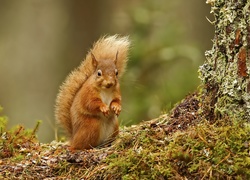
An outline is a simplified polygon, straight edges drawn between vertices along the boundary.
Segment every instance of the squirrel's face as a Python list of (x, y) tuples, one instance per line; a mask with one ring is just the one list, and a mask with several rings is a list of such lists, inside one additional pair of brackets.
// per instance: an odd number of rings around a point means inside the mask
[(107, 61), (102, 61), (102, 63), (98, 63), (98, 65), (96, 69), (95, 75), (97, 86), (103, 89), (110, 89), (115, 86), (116, 86), (118, 79), (117, 80), (118, 75), (118, 71), (115, 64), (112, 60), (105, 60)]

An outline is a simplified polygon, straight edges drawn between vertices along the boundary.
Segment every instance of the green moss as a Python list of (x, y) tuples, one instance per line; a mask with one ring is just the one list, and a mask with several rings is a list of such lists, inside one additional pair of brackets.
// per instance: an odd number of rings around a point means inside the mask
[(13, 159), (14, 161), (19, 162), (25, 158), (25, 157), (26, 156), (20, 154), (16, 155)]
[[(236, 177), (246, 178), (250, 178), (250, 160), (249, 156), (250, 148), (250, 125), (241, 121), (238, 122), (225, 119), (211, 125), (205, 121), (197, 126), (191, 127), (186, 132), (176, 132), (170, 137), (163, 139), (161, 133), (149, 128), (142, 128), (138, 129), (133, 141), (127, 147), (125, 144), (121, 147), (122, 141), (122, 136), (120, 143), (116, 145), (117, 148), (114, 153), (106, 158), (105, 162), (108, 166), (105, 167), (105, 176), (109, 177), (114, 175), (123, 179), (151, 179), (185, 177), (193, 178), (197, 177), (220, 178)], [(145, 137), (147, 141), (142, 141)], [(96, 173), (100, 173), (98, 170)]]
[[(5, 116), (0, 116), (0, 133), (1, 137), (2, 135), (5, 130), (7, 123), (7, 117)], [(0, 114), (3, 109), (0, 105)]]
[[(42, 173), (38, 176), (42, 178), (51, 177), (77, 179), (152, 179), (213, 179), (250, 179), (250, 127), (250, 123), (236, 118), (233, 119), (228, 116), (224, 116), (216, 121), (212, 124), (204, 118), (203, 112), (191, 105), (198, 96), (189, 96), (188, 100), (184, 100), (181, 105), (176, 106), (174, 112), (184, 111), (183, 117), (184, 124), (174, 124), (178, 122), (173, 118), (179, 118), (164, 115), (157, 119), (148, 121), (136, 126), (122, 128), (118, 138), (111, 147), (82, 151), (70, 152), (65, 144), (53, 142), (49, 144), (42, 144), (38, 143), (35, 137), (39, 124), (32, 130), (27, 131), (21, 126), (15, 127), (8, 131), (5, 126), (3, 133), (2, 131), (0, 144), (1, 160), (8, 168), (3, 171), (4, 173), (2, 177), (10, 177), (14, 178), (20, 175), (18, 172), (10, 174), (11, 170), (7, 169), (12, 167), (22, 173), (22, 178), (31, 178), (35, 176), (38, 169)], [(198, 115), (193, 117), (197, 117), (199, 121), (195, 120), (194, 124), (184, 118), (188, 114), (193, 114)], [(184, 127), (185, 122), (189, 124), (185, 129), (169, 131), (169, 128), (176, 128), (180, 125)]]
[(23, 126), (19, 125), (8, 130), (6, 126), (7, 126), (7, 117), (3, 116), (0, 116), (0, 137), (1, 135), (0, 142), (0, 158), (7, 158), (14, 157), (12, 161), (17, 161), (22, 159), (25, 152), (28, 152), (33, 145), (38, 142), (37, 138), (36, 137), (36, 133), (41, 122), (42, 121), (38, 121), (34, 129), (32, 130), (26, 130)]

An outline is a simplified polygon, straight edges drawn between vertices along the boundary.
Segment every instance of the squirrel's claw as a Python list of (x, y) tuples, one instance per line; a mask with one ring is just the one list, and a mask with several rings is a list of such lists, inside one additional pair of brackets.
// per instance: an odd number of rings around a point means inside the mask
[(106, 105), (104, 105), (100, 107), (100, 111), (102, 112), (104, 116), (108, 116), (109, 114), (109, 107)]
[(118, 117), (121, 111), (121, 105), (115, 102), (114, 101), (111, 105), (111, 109)]

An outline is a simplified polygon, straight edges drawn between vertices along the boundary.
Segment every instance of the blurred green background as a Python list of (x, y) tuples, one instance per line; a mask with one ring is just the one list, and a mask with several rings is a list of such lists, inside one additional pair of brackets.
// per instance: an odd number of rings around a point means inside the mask
[(4, 114), (9, 117), (9, 127), (18, 124), (22, 124), (28, 128), (33, 128), (37, 120), (44, 120), (37, 135), (42, 142), (49, 142), (55, 138), (54, 104), (58, 88), (70, 71), (79, 65), (94, 42), (101, 36), (107, 34), (114, 34), (129, 35), (132, 42), (131, 54), (127, 72), (121, 81), (123, 100), (123, 110), (120, 117), (121, 124), (126, 125), (133, 124), (159, 116), (163, 112), (167, 112), (177, 102), (190, 92), (194, 91), (199, 83), (197, 71), (205, 59), (204, 52), (212, 47), (213, 27), (205, 18), (212, 19), (210, 13), (210, 6), (200, 0), (191, 0), (187, 1), (181, 0), (170, 1), (162, 0), (129, 0), (125, 1), (105, 0), (86, 1), (74, 0), (70, 1), (66, 0), (0, 0), (0, 96), (0, 105), (4, 107)]

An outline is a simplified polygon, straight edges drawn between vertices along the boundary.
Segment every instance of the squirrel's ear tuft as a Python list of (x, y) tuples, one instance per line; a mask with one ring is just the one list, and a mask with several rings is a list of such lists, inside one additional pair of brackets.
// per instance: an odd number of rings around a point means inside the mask
[(92, 65), (96, 68), (98, 63), (93, 53), (91, 52), (92, 61)]
[(118, 55), (119, 52), (117, 51), (114, 63), (116, 64), (117, 63)]

